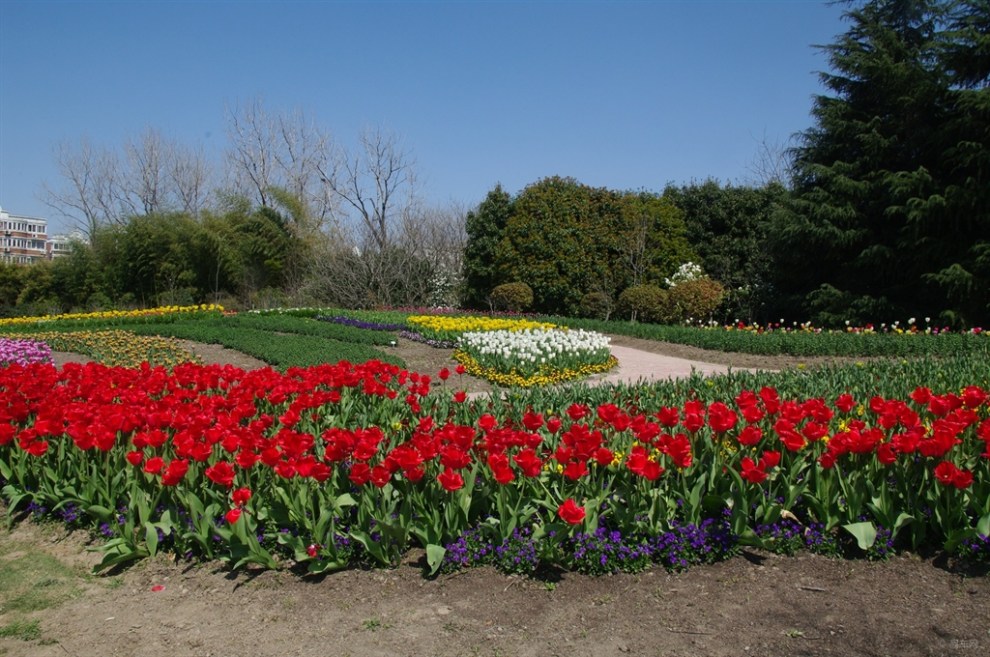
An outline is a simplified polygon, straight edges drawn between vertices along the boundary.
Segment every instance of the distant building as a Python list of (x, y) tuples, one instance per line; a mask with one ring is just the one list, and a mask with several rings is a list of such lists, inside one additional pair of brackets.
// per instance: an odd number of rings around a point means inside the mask
[(71, 247), (74, 242), (81, 242), (86, 243), (87, 241), (81, 231), (76, 230), (68, 234), (57, 234), (49, 237), (47, 242), (48, 258), (54, 258), (66, 255), (71, 251)]
[(47, 234), (47, 220), (41, 218), (16, 215), (7, 212), (0, 208), (0, 262), (19, 264), (30, 264), (42, 260), (48, 260), (69, 253), (71, 241), (84, 240), (83, 235), (77, 231), (69, 235), (55, 235), (49, 238)]

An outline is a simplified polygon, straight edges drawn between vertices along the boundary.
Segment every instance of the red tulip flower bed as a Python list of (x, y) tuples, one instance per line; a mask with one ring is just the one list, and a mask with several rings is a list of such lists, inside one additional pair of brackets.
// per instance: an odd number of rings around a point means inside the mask
[(784, 552), (804, 548), (832, 554), (850, 550), (880, 557), (893, 547), (942, 548), (984, 557), (990, 552), (990, 401), (982, 387), (939, 393), (920, 387), (908, 398), (783, 399), (770, 387), (722, 400), (679, 399), (650, 409), (607, 403), (591, 406), (561, 398), (556, 411), (511, 401), (471, 400), (447, 388), (431, 391), (432, 378), (373, 361), (274, 371), (188, 364), (175, 367), (112, 368), (99, 365), (13, 365), (0, 369), (0, 475), (10, 511), (53, 514), (104, 535), (104, 568), (168, 549), (185, 556), (273, 567), (292, 561), (318, 573), (360, 562), (390, 565), (412, 546), (425, 549), (431, 571), (488, 561), (521, 573), (547, 561), (590, 572), (638, 569), (656, 561), (675, 568), (723, 557), (741, 543)]

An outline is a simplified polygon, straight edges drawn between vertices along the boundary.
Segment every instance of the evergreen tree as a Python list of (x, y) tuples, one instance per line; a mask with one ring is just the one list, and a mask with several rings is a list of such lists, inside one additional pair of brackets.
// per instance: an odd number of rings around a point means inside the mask
[(965, 325), (985, 324), (990, 321), (990, 0), (963, 0), (950, 4), (947, 27), (940, 41), (940, 55), (950, 83), (946, 113), (939, 135), (942, 151), (939, 163), (939, 192), (926, 198), (908, 200), (912, 220), (934, 226), (940, 236), (938, 257), (932, 259), (932, 267), (924, 274), (925, 282), (938, 286), (950, 303), (945, 313), (953, 323)]
[(786, 198), (787, 192), (780, 183), (771, 183), (759, 188), (722, 185), (712, 179), (700, 184), (694, 183), (680, 187), (668, 186), (663, 194), (682, 211), (690, 245), (697, 254), (705, 273), (725, 286), (727, 295), (723, 307), (726, 320), (767, 321), (766, 310), (773, 297), (774, 291), (771, 282), (774, 263), (768, 254), (772, 218)]
[(542, 312), (572, 315), (580, 314), (582, 297), (591, 292), (614, 301), (623, 290), (633, 284), (658, 283), (675, 271), (680, 264), (695, 257), (686, 238), (682, 214), (668, 199), (646, 192), (620, 192), (586, 186), (571, 178), (550, 177), (529, 185), (515, 200), (495, 256), (501, 281), (527, 283), (534, 292), (534, 309)]
[(857, 3), (844, 14), (852, 27), (833, 44), (825, 47), (833, 72), (821, 75), (830, 94), (817, 97), (812, 111), (817, 125), (804, 133), (795, 153), (794, 199), (777, 218), (775, 234), (783, 310), (824, 323), (881, 321), (940, 314), (959, 323), (979, 322), (987, 316), (985, 288), (981, 299), (972, 299), (979, 287), (980, 242), (988, 235), (985, 202), (988, 169), (971, 153), (986, 146), (986, 123), (979, 124), (973, 104), (985, 110), (986, 102), (968, 100), (948, 64), (950, 51), (967, 64), (958, 67), (970, 82), (979, 75), (980, 46), (970, 47), (954, 31), (978, 36), (987, 19), (971, 20), (980, 2), (950, 2), (931, 0), (873, 0)]
[(487, 308), (486, 297), (493, 288), (504, 281), (499, 279), (496, 257), (496, 251), (506, 225), (512, 213), (513, 201), (509, 194), (503, 190), (500, 183), (489, 193), (477, 209), (467, 213), (465, 227), (467, 238), (464, 254), (464, 292), (463, 305), (468, 308)]

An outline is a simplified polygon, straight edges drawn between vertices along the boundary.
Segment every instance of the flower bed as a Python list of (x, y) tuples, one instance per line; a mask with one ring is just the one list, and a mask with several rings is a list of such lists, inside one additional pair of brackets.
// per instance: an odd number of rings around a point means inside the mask
[(0, 327), (11, 327), (52, 324), (60, 324), (96, 322), (104, 324), (122, 321), (140, 319), (159, 319), (165, 316), (174, 315), (193, 316), (202, 314), (207, 315), (223, 313), (223, 307), (215, 304), (190, 306), (165, 306), (148, 309), (103, 311), (83, 313), (68, 313), (52, 315), (6, 318), (0, 320)]
[(50, 348), (46, 362), (51, 362), (50, 350), (78, 353), (95, 359), (106, 365), (128, 367), (139, 367), (144, 363), (169, 367), (182, 363), (197, 361), (193, 354), (181, 347), (175, 339), (156, 336), (140, 336), (127, 331), (115, 330), (105, 331), (47, 332), (29, 334), (34, 340), (43, 342)]
[(406, 329), (404, 324), (385, 323), (372, 321), (368, 321), (344, 316), (337, 316), (317, 315), (313, 318), (318, 321), (323, 321), (363, 329), (379, 331), (400, 331)]
[(51, 348), (43, 341), (28, 339), (12, 339), (0, 337), (0, 366), (13, 363), (23, 365), (34, 363), (52, 363)]
[(504, 330), (464, 333), (461, 337), (459, 350), (455, 352), (454, 358), (464, 365), (468, 373), (488, 380), (499, 385), (524, 387), (555, 384), (607, 371), (616, 366), (618, 361), (610, 355), (608, 337), (590, 330), (540, 329)]
[(458, 342), (462, 334), (469, 332), (515, 331), (556, 328), (554, 324), (526, 319), (513, 319), (494, 317), (466, 316), (420, 315), (407, 317), (407, 323), (411, 329), (419, 333), (426, 339), (444, 342)]
[(285, 373), (191, 364), (133, 369), (89, 365), (11, 365), (0, 370), (0, 478), (11, 511), (72, 508), (75, 521), (106, 536), (104, 567), (163, 551), (227, 560), (231, 565), (305, 563), (313, 573), (345, 567), (357, 561), (393, 565), (410, 546), (424, 547), (432, 570), (456, 566), (457, 544), (476, 544), (513, 564), (556, 563), (591, 573), (640, 568), (647, 562), (676, 567), (720, 557), (742, 543), (793, 551), (795, 530), (807, 549), (883, 556), (889, 546), (947, 549), (983, 559), (990, 529), (990, 405), (985, 389), (975, 386), (937, 393), (921, 386), (905, 399), (876, 397), (784, 398), (772, 387), (746, 391), (722, 400), (638, 398), (635, 403), (567, 404), (567, 392), (546, 396), (538, 408), (463, 402), (451, 391), (431, 392), (431, 378), (378, 362), (297, 368)]

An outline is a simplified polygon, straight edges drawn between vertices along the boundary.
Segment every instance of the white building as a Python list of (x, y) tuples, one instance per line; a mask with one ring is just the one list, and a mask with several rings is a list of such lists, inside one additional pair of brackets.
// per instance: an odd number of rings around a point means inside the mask
[(57, 235), (49, 238), (47, 234), (47, 220), (41, 218), (16, 215), (7, 212), (0, 208), (0, 261), (17, 264), (29, 264), (42, 260), (48, 260), (68, 253), (72, 241), (83, 239), (82, 233), (74, 233), (70, 235)]

